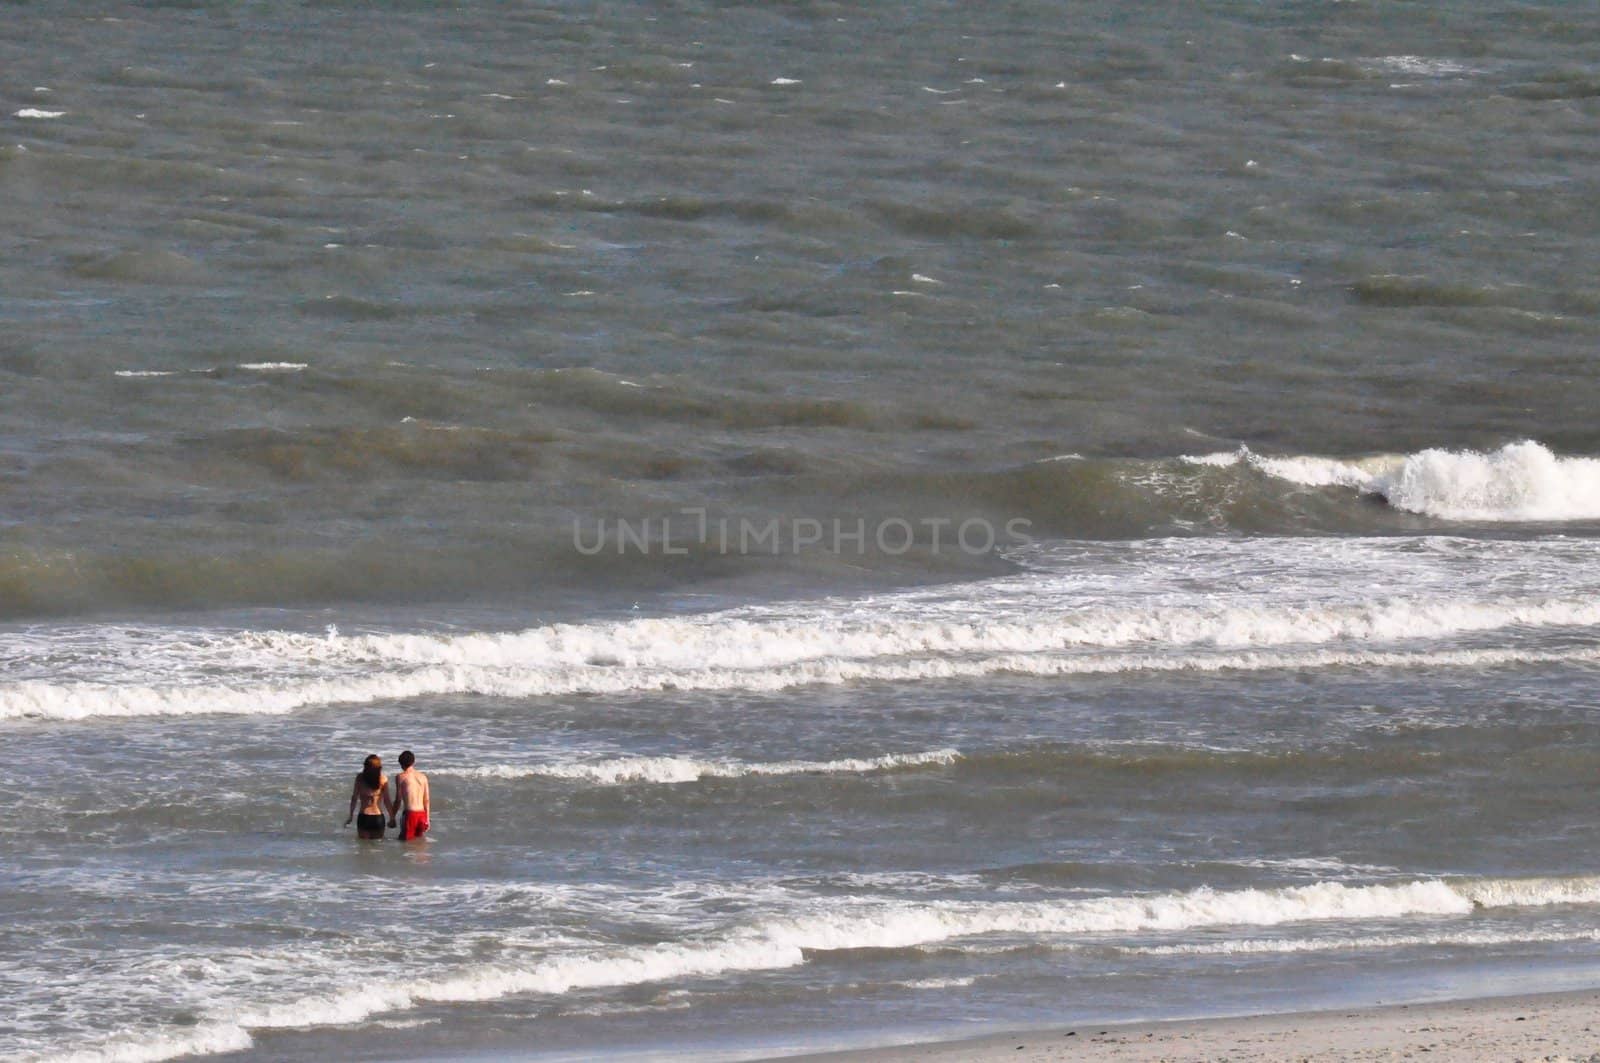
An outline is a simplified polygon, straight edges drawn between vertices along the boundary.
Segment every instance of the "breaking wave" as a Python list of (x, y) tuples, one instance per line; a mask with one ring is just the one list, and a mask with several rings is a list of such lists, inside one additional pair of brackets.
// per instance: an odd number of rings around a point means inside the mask
[[(862, 598), (774, 604), (696, 615), (548, 625), (509, 632), (322, 634), (97, 625), (35, 628), (0, 636), (0, 719), (286, 713), (305, 707), (463, 694), (510, 698), (696, 690), (766, 692), (807, 685), (968, 679), (1003, 674), (1044, 677), (1142, 672), (1210, 672), (1337, 668), (1469, 668), (1593, 662), (1600, 654), (1590, 640), (1564, 637), (1600, 626), (1600, 553), (1591, 540), (1555, 539), (1508, 544), (1434, 538), (1359, 540), (1169, 540), (1128, 544), (1067, 544), (1020, 559), (1019, 575)], [(668, 776), (706, 767), (657, 765)]]
[(926, 752), (819, 761), (750, 762), (665, 756), (624, 757), (584, 763), (563, 763), (539, 765), (491, 765), (454, 769), (435, 769), (435, 774), (475, 778), (508, 779), (535, 777), (582, 781), (606, 786), (633, 783), (687, 783), (709, 778), (731, 779), (752, 776), (780, 776), (810, 774), (863, 774), (911, 767), (952, 764), (961, 756), (955, 749), (940, 749)]
[(773, 692), (801, 686), (870, 681), (895, 682), (972, 679), (1004, 674), (1039, 677), (1149, 672), (1212, 672), (1355, 667), (1390, 669), (1413, 668), (1482, 668), (1540, 664), (1555, 665), (1600, 662), (1600, 647), (1566, 650), (1457, 650), (1426, 652), (1334, 651), (1213, 653), (1196, 655), (1127, 654), (1070, 656), (1011, 654), (964, 659), (926, 659), (911, 661), (816, 661), (763, 669), (610, 669), (594, 667), (548, 669), (497, 669), (464, 666), (427, 668), (408, 673), (248, 687), (200, 684), (172, 687), (95, 683), (63, 684), (32, 681), (10, 684), (0, 693), (0, 719), (23, 717), (66, 720), (103, 716), (267, 715), (288, 713), (303, 707), (458, 694), (519, 698), (577, 694), (626, 694), (656, 691), (728, 691)]
[(1521, 522), (1553, 522), (1600, 519), (1600, 458), (1559, 456), (1538, 442), (1523, 441), (1488, 452), (1430, 449), (1407, 455), (1386, 455), (1360, 459), (1341, 459), (1318, 457), (1266, 457), (1246, 450), (1187, 458), (1192, 465), (1247, 466), (1291, 483), (1313, 487), (1338, 486), (1380, 496), (1396, 509), (1452, 521)]
[[(1364, 885), (1324, 882), (1272, 889), (1212, 890), (1030, 902), (844, 900), (818, 904), (794, 914), (758, 918), (748, 924), (695, 939), (616, 947), (463, 966), (399, 983), (364, 986), (273, 1004), (219, 1008), (192, 1027), (140, 1031), (47, 1059), (80, 1063), (147, 1063), (183, 1056), (239, 1051), (252, 1046), (252, 1032), (362, 1023), (376, 1016), (427, 1004), (483, 1001), (521, 994), (548, 994), (794, 968), (806, 964), (812, 953), (843, 950), (916, 948), (992, 935), (1035, 936), (1049, 940), (1078, 935), (1181, 932), (1218, 927), (1265, 927), (1321, 922), (1364, 923), (1468, 918), (1481, 909), (1600, 904), (1600, 877), (1561, 879), (1420, 880)], [(1447, 924), (1433, 934), (1391, 934), (1392, 944), (1495, 944), (1498, 938)]]
[(1453, 947), (1459, 946), (1474, 947), (1505, 945), (1600, 941), (1600, 930), (1572, 931), (1525, 931), (1470, 931), (1457, 933), (1368, 935), (1346, 938), (1241, 939), (1189, 944), (1127, 947), (1119, 950), (1129, 954), (1153, 956), (1270, 954), (1410, 948)]
[[(1117, 458), (1073, 455), (997, 468), (928, 469), (819, 459), (802, 448), (773, 444), (722, 455), (580, 436), (551, 425), (480, 426), (407, 417), (381, 424), (224, 429), (129, 446), (95, 458), (96, 476), (121, 477), (120, 461), (137, 462), (140, 474), (229, 491), (258, 486), (314, 524), (303, 501), (331, 497), (351, 484), (414, 483), (447, 509), (461, 493), (517, 517), (457, 526), (443, 513), (436, 527), (360, 536), (339, 545), (322, 538), (257, 542), (214, 531), (155, 540), (139, 536), (94, 544), (20, 541), (0, 551), (0, 618), (234, 605), (389, 601), (436, 602), (574, 586), (600, 590), (698, 583), (746, 571), (753, 562), (812, 584), (859, 580), (862, 569), (899, 578), (961, 578), (1002, 569), (1014, 526), (1039, 540), (1141, 541), (1165, 537), (1359, 535), (1436, 532), (1444, 526), (1600, 521), (1600, 458), (1560, 455), (1533, 441), (1482, 452), (1438, 449), (1366, 456), (1264, 455), (1245, 449), (1185, 457)], [(830, 528), (867, 528), (860, 545), (838, 536), (803, 550), (795, 532), (768, 553), (751, 553), (704, 528), (725, 526), (794, 529), (802, 519)], [(950, 541), (968, 519), (988, 522), (991, 546), (970, 554)], [(624, 549), (620, 525), (625, 518), (637, 530), (653, 514), (656, 550)], [(743, 512), (728, 498), (708, 497), (707, 483), (752, 484)], [(277, 372), (289, 363), (246, 363), (271, 385), (316, 371)], [(882, 529), (896, 521), (910, 525), (905, 549), (881, 544)], [(631, 382), (605, 378), (603, 391), (637, 401)], [(588, 378), (555, 372), (544, 379), (569, 388)], [(153, 367), (118, 371), (129, 376), (177, 372)], [(583, 541), (607, 544), (593, 557), (575, 547)], [(545, 508), (537, 499), (560, 496), (562, 507)], [(663, 550), (673, 512), (672, 551)]]

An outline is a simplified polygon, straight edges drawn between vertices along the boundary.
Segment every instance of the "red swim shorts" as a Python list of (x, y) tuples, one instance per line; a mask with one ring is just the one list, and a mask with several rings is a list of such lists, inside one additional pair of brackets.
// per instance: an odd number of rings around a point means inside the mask
[(428, 814), (424, 811), (407, 811), (400, 826), (399, 840), (405, 841), (417, 839), (428, 830), (429, 825)]

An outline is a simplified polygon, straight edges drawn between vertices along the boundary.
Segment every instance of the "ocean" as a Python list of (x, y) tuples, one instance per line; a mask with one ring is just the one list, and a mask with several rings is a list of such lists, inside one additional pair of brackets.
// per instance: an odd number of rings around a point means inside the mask
[[(0, 760), (0, 1056), (25, 1060), (742, 1058), (1076, 1022), (1254, 1012), (1600, 985), (1600, 429), (1595, 359), (1600, 330), (1600, 12), (1566, 3), (1263, 0), (962, 3), (70, 3), (32, 0), (0, 19)], [(426, 844), (362, 843), (341, 823), (362, 757), (412, 749), (433, 783), (434, 825)]]

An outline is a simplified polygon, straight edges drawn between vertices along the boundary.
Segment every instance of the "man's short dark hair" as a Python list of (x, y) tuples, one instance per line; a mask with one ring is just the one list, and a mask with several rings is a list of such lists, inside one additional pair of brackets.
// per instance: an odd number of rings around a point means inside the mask
[(409, 750), (405, 750), (399, 756), (398, 760), (402, 769), (409, 769), (415, 760), (414, 754)]

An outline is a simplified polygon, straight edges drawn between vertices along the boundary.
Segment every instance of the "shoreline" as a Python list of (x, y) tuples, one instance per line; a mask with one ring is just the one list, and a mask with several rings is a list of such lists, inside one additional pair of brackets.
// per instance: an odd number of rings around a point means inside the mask
[(1032, 1062), (1061, 1060), (1154, 1061), (1205, 1061), (1225, 1059), (1238, 1063), (1292, 1059), (1368, 1060), (1425, 1057), (1430, 1060), (1506, 1059), (1600, 1063), (1600, 988), (1213, 1018), (1094, 1023), (1039, 1028), (962, 1039), (799, 1054), (764, 1058), (821, 1063), (936, 1063), (959, 1060)]

